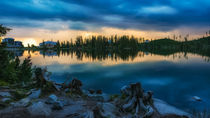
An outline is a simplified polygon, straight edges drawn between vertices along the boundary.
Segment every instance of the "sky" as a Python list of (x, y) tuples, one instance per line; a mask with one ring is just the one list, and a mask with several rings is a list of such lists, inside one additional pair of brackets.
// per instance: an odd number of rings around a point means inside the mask
[(0, 23), (13, 29), (6, 37), (12, 37), (18, 40), (23, 41), (24, 45), (31, 44), (37, 45), (44, 40), (61, 40), (61, 41), (73, 39), (77, 36), (81, 35), (85, 37), (93, 35), (104, 35), (108, 36), (117, 34), (120, 35), (133, 35), (137, 37), (144, 37), (150, 39), (156, 39), (176, 35), (185, 35), (190, 34), (191, 37), (195, 38), (203, 35), (210, 30), (210, 0), (0, 0)]

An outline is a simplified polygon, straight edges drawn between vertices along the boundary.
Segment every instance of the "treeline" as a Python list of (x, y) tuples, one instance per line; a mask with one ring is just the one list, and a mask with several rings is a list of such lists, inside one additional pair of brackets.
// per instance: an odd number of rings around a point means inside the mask
[(125, 36), (119, 36), (115, 35), (115, 36), (108, 37), (104, 36), (92, 36), (89, 38), (83, 38), (82, 36), (78, 36), (74, 42), (72, 40), (70, 41), (65, 41), (63, 42), (57, 41), (57, 45), (53, 48), (56, 49), (60, 50), (63, 49), (77, 49), (82, 50), (80, 49), (89, 50), (127, 50), (157, 50), (161, 49), (178, 50), (183, 50), (181, 51), (192, 49), (190, 50), (208, 48), (209, 42), (210, 35), (196, 40), (189, 41), (187, 40), (183, 41), (179, 41), (172, 39), (167, 38), (154, 40), (146, 40), (143, 38), (137, 38), (133, 36), (129, 36), (123, 35)]
[[(83, 54), (92, 55), (92, 57), (103, 55), (102, 58), (106, 55), (114, 53), (120, 56), (128, 55), (124, 53), (128, 53), (132, 55), (136, 55), (138, 51), (149, 52), (155, 54), (165, 55), (169, 55), (178, 52), (187, 52), (199, 54), (201, 55), (210, 57), (210, 38), (209, 34), (204, 37), (194, 40), (188, 41), (187, 38), (183, 41), (179, 41), (172, 39), (167, 38), (154, 40), (146, 40), (143, 38), (137, 38), (133, 36), (119, 36), (115, 35), (115, 36), (108, 37), (102, 36), (92, 36), (89, 38), (84, 38), (80, 36), (76, 38), (77, 39), (73, 42), (72, 40), (63, 42), (57, 41), (57, 45), (53, 48), (49, 49), (57, 50), (58, 54), (59, 54), (61, 50), (65, 50), (62, 52), (66, 52), (73, 51), (77, 53), (78, 53), (78, 58), (80, 53)], [(39, 48), (36, 49), (39, 50)], [(129, 56), (124, 56), (127, 57)], [(126, 59), (128, 58), (123, 58)]]
[(142, 51), (146, 51), (157, 54), (162, 54), (167, 55), (178, 52), (189, 52), (198, 54), (210, 57), (210, 36), (208, 36), (196, 40), (188, 41), (178, 41), (170, 39), (162, 39), (150, 41), (149, 43), (144, 43), (140, 44), (139, 50), (140, 49)]
[(136, 38), (133, 36), (119, 36), (115, 35), (115, 36), (108, 37), (102, 36), (93, 36), (89, 38), (85, 38), (85, 39), (81, 36), (79, 36), (77, 37), (75, 42), (71, 41), (67, 41), (63, 42), (57, 41), (57, 43), (56, 48), (59, 49), (81, 49), (96, 50), (115, 49), (125, 49), (136, 50), (138, 49), (138, 45), (140, 41), (143, 41), (143, 39), (139, 38), (141, 39)]

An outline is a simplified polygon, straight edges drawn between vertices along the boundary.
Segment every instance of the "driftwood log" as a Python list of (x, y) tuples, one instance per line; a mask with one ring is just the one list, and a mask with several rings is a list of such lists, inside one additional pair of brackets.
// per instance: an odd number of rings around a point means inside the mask
[(122, 104), (122, 110), (126, 111), (127, 112), (134, 112), (136, 117), (143, 117), (143, 118), (152, 116), (152, 115), (154, 111), (151, 105), (152, 101), (152, 92), (148, 92), (147, 94), (144, 94), (143, 90), (140, 83), (136, 83), (132, 84), (128, 85), (130, 86), (125, 86), (121, 88), (121, 93), (126, 97)]

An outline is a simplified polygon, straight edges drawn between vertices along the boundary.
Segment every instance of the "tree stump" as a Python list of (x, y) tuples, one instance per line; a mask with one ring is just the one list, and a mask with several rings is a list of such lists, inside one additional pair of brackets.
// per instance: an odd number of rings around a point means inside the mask
[(149, 92), (147, 96), (144, 96), (144, 93), (140, 83), (133, 83), (135, 84), (131, 84), (128, 86), (123, 86), (125, 87), (121, 88), (121, 92), (125, 97), (126, 95), (126, 97), (122, 105), (122, 109), (127, 112), (134, 112), (136, 117), (142, 116), (140, 115), (143, 114), (143, 117), (149, 117), (153, 114), (154, 110), (153, 109), (148, 102), (149, 101), (152, 99), (152, 94), (150, 93)]
[(81, 85), (82, 87), (82, 82), (76, 78), (75, 78), (69, 83), (69, 87), (70, 91), (71, 91), (75, 93), (82, 94)]

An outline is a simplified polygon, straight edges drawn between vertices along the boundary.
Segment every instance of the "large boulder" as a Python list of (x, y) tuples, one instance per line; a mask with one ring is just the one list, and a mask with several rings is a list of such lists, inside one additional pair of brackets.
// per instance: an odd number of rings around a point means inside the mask
[(45, 103), (49, 104), (53, 104), (53, 103), (57, 102), (58, 99), (56, 95), (55, 94), (51, 94), (47, 99)]
[(163, 101), (158, 99), (154, 99), (154, 103), (153, 103), (155, 108), (156, 108), (159, 113), (163, 116), (166, 116), (170, 114), (175, 114), (181, 116), (185, 116), (190, 117), (191, 115), (190, 114), (179, 109), (170, 105)]
[(36, 115), (49, 116), (51, 113), (52, 112), (50, 107), (48, 106), (44, 103), (40, 101), (38, 102), (33, 103), (29, 108), (28, 106), (28, 111), (29, 111), (31, 115)]
[(25, 98), (23, 99), (22, 99), (19, 101), (15, 103), (13, 103), (11, 104), (15, 107), (25, 107), (30, 105), (30, 99), (29, 98)]

